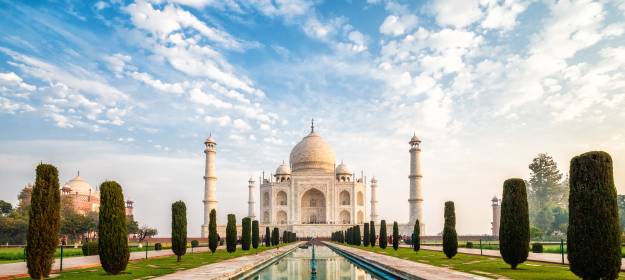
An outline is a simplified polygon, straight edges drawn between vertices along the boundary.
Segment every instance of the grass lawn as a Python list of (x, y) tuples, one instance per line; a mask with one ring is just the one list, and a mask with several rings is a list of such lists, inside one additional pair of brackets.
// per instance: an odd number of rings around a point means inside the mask
[[(493, 257), (481, 256), (462, 254), (457, 254), (453, 259), (448, 259), (443, 252), (420, 250), (417, 254), (410, 248), (400, 248), (396, 251), (390, 246), (383, 250), (378, 247), (373, 248), (360, 246), (349, 246), (365, 250), (409, 260), (441, 267), (446, 267), (456, 270), (491, 278), (497, 278), (501, 276), (513, 279), (580, 279), (570, 271), (568, 266), (564, 265), (553, 264), (537, 262), (526, 262), (518, 266), (517, 270), (512, 270), (502, 259)], [(625, 279), (622, 272), (619, 279)]]
[(242, 251), (239, 247), (235, 253), (229, 253), (224, 249), (219, 249), (213, 255), (209, 252), (194, 253), (190, 255), (190, 248), (182, 258), (181, 262), (176, 262), (176, 256), (172, 256), (129, 262), (126, 272), (116, 275), (109, 275), (100, 267), (65, 271), (60, 275), (53, 279), (116, 279), (120, 280), (125, 279), (136, 279), (140, 278), (144, 279), (173, 273), (179, 270), (183, 270), (198, 267), (204, 265), (218, 262), (229, 259), (264, 251), (273, 247), (265, 247), (261, 245), (257, 250), (251, 249), (248, 251)]
[[(24, 248), (17, 248), (13, 247), (9, 248), (4, 248), (0, 248), (0, 264), (7, 263), (22, 262), (24, 258)], [(63, 257), (66, 258), (79, 256), (83, 256), (82, 249), (70, 247), (72, 248), (65, 247), (63, 250)], [(145, 246), (142, 248), (134, 247), (130, 247), (130, 252), (142, 251), (146, 250)], [(55, 253), (55, 258), (60, 258), (61, 253), (58, 247)], [(148, 249), (150, 251), (154, 249), (154, 246), (149, 246)], [(163, 250), (167, 250), (164, 247)], [(190, 253), (190, 247), (189, 250)]]

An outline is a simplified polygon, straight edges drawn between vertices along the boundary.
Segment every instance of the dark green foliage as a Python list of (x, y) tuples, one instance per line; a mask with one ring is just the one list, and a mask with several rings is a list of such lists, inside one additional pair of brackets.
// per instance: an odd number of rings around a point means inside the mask
[(370, 233), (369, 231), (370, 239), (370, 243), (371, 247), (375, 247), (376, 241), (376, 234), (374, 221), (370, 221)]
[(275, 227), (272, 232), (271, 237), (272, 245), (276, 246), (277, 245), (280, 243), (279, 229), (276, 227)]
[(236, 251), (237, 238), (236, 223), (236, 218), (234, 214), (228, 214), (227, 216), (226, 237), (226, 242), (227, 252), (231, 253)]
[(253, 222), (252, 220), (252, 247), (255, 249), (257, 249), (259, 245), (259, 222), (258, 220), (254, 220)]
[(242, 250), (248, 250), (250, 249), (251, 241), (251, 219), (248, 217), (246, 217), (242, 219), (242, 229), (241, 242), (241, 246)]
[(219, 237), (217, 233), (216, 222), (216, 210), (212, 209), (209, 216), (209, 226), (208, 245), (211, 252), (211, 254), (215, 252), (217, 248), (219, 240)]
[(192, 240), (191, 243), (191, 247), (194, 248), (199, 247), (199, 242), (196, 240)]
[(266, 247), (271, 246), (271, 233), (269, 227), (266, 227), (264, 239), (264, 242)]
[(617, 198), (613, 175), (613, 163), (609, 154), (601, 151), (593, 151), (576, 156), (571, 160), (570, 169), (569, 220), (567, 246), (568, 246), (568, 257), (571, 271), (578, 276), (585, 279), (617, 279), (621, 263), (620, 235)]
[(355, 226), (354, 227), (354, 245), (360, 246), (361, 244), (362, 238), (361, 234), (360, 227), (361, 226), (357, 225)]
[(533, 243), (531, 249), (533, 253), (543, 253), (543, 245), (540, 243)]
[(395, 250), (397, 250), (399, 247), (399, 231), (397, 222), (395, 221), (393, 224), (392, 242), (393, 248)]
[(179, 262), (182, 256), (186, 254), (187, 244), (187, 229), (186, 206), (183, 201), (178, 201), (173, 203), (171, 208), (172, 214), (171, 238), (172, 244), (172, 250), (177, 257), (177, 261)]
[(471, 242), (466, 242), (466, 246), (464, 247), (471, 249), (469, 248), (473, 248), (473, 243)]
[(370, 242), (369, 229), (369, 223), (364, 223), (363, 244), (365, 247), (369, 246)]
[(420, 249), (420, 221), (417, 219), (414, 226), (413, 231), (411, 242), (411, 244), (413, 248), (414, 251), (419, 251)]
[(11, 213), (13, 209), (12, 204), (3, 200), (0, 200), (0, 215), (7, 215)]
[(114, 275), (126, 269), (129, 258), (128, 237), (125, 210), (125, 202), (122, 191), (122, 187), (115, 181), (104, 181), (100, 187), (100, 202), (98, 232), (99, 240), (99, 254), (101, 265), (105, 271)]
[(454, 202), (448, 200), (445, 204), (444, 216), (445, 220), (443, 232), (443, 251), (448, 258), (453, 258), (457, 253), (458, 242), (457, 238), (457, 234), (455, 228), (456, 222)]
[(32, 191), (27, 238), (27, 244), (26, 248), (28, 272), (31, 278), (42, 279), (49, 275), (54, 258), (54, 253), (59, 242), (60, 210), (60, 196), (58, 176), (58, 171), (53, 165), (47, 164), (39, 164), (36, 169), (36, 181)]
[(98, 242), (96, 241), (91, 241), (84, 243), (81, 248), (84, 256), (94, 255), (98, 255), (99, 254), (98, 247)]
[(503, 189), (503, 195), (501, 207), (500, 229), (499, 233), (500, 247), (500, 252), (505, 262), (511, 265), (511, 269), (516, 269), (517, 265), (524, 262), (528, 258), (530, 237), (529, 224), (529, 215), (527, 195), (525, 182), (521, 179), (509, 179), (504, 182)]
[(159, 251), (162, 250), (162, 244), (160, 243), (155, 243), (154, 248), (155, 251)]
[(282, 242), (284, 243), (288, 243), (287, 231), (283, 231), (282, 238)]
[(386, 225), (386, 221), (382, 219), (380, 227), (379, 242), (379, 247), (383, 249), (385, 249), (387, 246), (388, 241), (387, 236)]

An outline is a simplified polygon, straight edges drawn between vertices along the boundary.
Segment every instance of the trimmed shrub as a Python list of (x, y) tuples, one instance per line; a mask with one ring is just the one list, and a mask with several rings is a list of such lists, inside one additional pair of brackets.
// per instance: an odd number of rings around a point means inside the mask
[(420, 221), (417, 219), (414, 226), (413, 231), (411, 242), (411, 244), (413, 248), (414, 251), (418, 252), (420, 249)]
[(241, 246), (242, 250), (248, 250), (250, 249), (251, 241), (251, 219), (248, 217), (246, 217), (242, 219), (242, 229), (241, 242)]
[(364, 223), (363, 244), (365, 247), (369, 246), (370, 242), (369, 229), (369, 223)]
[(128, 237), (125, 210), (125, 202), (122, 191), (122, 187), (115, 181), (104, 181), (100, 187), (100, 201), (98, 231), (99, 253), (100, 261), (103, 268), (106, 272), (115, 275), (126, 269), (129, 258)]
[(227, 252), (231, 253), (236, 251), (237, 238), (236, 223), (236, 218), (234, 214), (228, 214), (227, 216), (226, 237), (226, 242)]
[(533, 253), (543, 253), (543, 245), (540, 243), (533, 243), (532, 245), (532, 249), (531, 249)]
[(375, 247), (376, 241), (376, 234), (374, 220), (370, 221), (370, 230), (369, 234), (370, 236), (370, 241), (371, 247)]
[(186, 206), (183, 201), (178, 201), (173, 203), (171, 207), (172, 215), (172, 224), (171, 228), (172, 232), (171, 234), (172, 250), (177, 257), (177, 262), (180, 262), (182, 256), (186, 254), (187, 244), (187, 229)]
[(98, 247), (98, 242), (96, 241), (90, 241), (85, 243), (84, 243), (81, 248), (84, 256), (97, 255), (99, 254)]
[(195, 248), (199, 247), (199, 242), (196, 240), (192, 240), (191, 243), (191, 247), (194, 248)]
[(276, 227), (275, 226), (272, 232), (271, 238), (272, 242), (272, 245), (276, 246), (277, 245), (280, 243), (279, 229)]
[(500, 244), (499, 248), (503, 260), (510, 265), (512, 269), (516, 269), (517, 265), (527, 260), (529, 249), (529, 243), (530, 239), (529, 230), (529, 217), (527, 195), (525, 182), (521, 179), (516, 178), (505, 180), (503, 187), (503, 194), (501, 206), (501, 213), (499, 237)]
[(398, 225), (396, 221), (394, 221), (393, 226), (392, 241), (393, 249), (396, 250), (399, 248), (399, 232)]
[(453, 258), (457, 253), (458, 242), (457, 239), (457, 234), (455, 229), (456, 221), (455, 213), (455, 209), (453, 201), (445, 201), (444, 220), (445, 218), (443, 233), (443, 251), (448, 258)]
[(359, 225), (356, 225), (354, 228), (355, 233), (354, 235), (355, 239), (354, 241), (354, 245), (360, 246), (362, 243), (361, 244), (362, 238), (361, 233)]
[(259, 222), (258, 220), (254, 220), (253, 222), (252, 220), (252, 247), (255, 249), (257, 249), (259, 245)]
[(27, 242), (26, 251), (28, 272), (31, 278), (39, 279), (40, 278), (48, 277), (51, 270), (51, 266), (54, 261), (54, 253), (59, 242), (60, 210), (60, 190), (58, 178), (58, 171), (53, 165), (47, 164), (39, 164), (36, 169), (36, 174), (35, 185), (32, 190), (27, 237)]
[(209, 228), (208, 245), (211, 252), (211, 254), (215, 252), (218, 246), (219, 240), (219, 235), (217, 234), (216, 223), (216, 210), (212, 209), (209, 216)]
[(269, 227), (267, 226), (265, 231), (264, 242), (266, 247), (272, 246), (271, 245), (271, 233)]
[(379, 242), (379, 246), (381, 249), (385, 249), (387, 246), (388, 239), (387, 238), (386, 225), (386, 221), (382, 219), (380, 227)]
[(162, 250), (162, 244), (160, 243), (155, 243), (154, 248), (155, 251), (159, 251)]
[(473, 243), (471, 242), (466, 242), (466, 243), (465, 247), (470, 249), (473, 248)]
[(619, 219), (616, 188), (614, 184), (612, 159), (607, 152), (595, 151), (578, 155), (571, 160), (570, 169), (569, 220), (567, 246), (571, 272), (584, 279), (614, 279), (618, 277), (621, 261)]

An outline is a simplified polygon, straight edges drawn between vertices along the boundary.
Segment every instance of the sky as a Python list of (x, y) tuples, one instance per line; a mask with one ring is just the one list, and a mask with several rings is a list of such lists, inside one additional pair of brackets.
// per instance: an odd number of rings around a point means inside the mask
[(61, 185), (79, 172), (93, 187), (110, 178), (122, 184), (125, 197), (135, 201), (135, 217), (143, 225), (157, 227), (161, 236), (170, 235), (170, 204), (178, 199), (187, 202), (190, 235), (199, 235), (202, 219), (203, 171), (203, 140), (211, 133), (217, 142), (217, 175), (218, 219), (224, 222), (227, 212), (241, 218), (247, 214), (247, 179), (270, 173), (289, 156), (291, 148), (308, 133), (311, 119), (315, 118), (315, 129), (333, 148), (339, 162), (343, 160), (355, 172), (377, 177), (380, 218), (406, 223), (408, 216), (409, 139), (415, 132), (421, 139), (426, 234), (436, 234), (442, 231), (444, 201), (455, 201), (458, 234), (489, 234), (492, 196), (501, 196), (503, 180), (514, 177), (529, 178), (528, 164), (539, 153), (550, 153), (566, 175), (571, 157), (590, 150), (604, 150), (612, 155), (618, 193), (625, 192), (625, 0), (582, 1), (462, 0), (398, 1), (211, 0), (0, 1), (0, 199), (15, 203), (20, 189), (33, 180), (38, 162), (52, 163), (59, 168)]

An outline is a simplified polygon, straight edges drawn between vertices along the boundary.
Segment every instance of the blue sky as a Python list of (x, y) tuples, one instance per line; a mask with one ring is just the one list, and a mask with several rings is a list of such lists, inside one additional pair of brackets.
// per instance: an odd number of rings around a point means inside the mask
[(138, 220), (168, 232), (167, 204), (177, 199), (185, 199), (191, 212), (190, 233), (200, 233), (202, 187), (202, 140), (211, 132), (218, 140), (218, 193), (222, 217), (228, 212), (245, 215), (248, 177), (274, 170), (309, 128), (310, 119), (315, 117), (317, 130), (353, 169), (378, 178), (384, 191), (380, 200), (382, 217), (402, 221), (407, 219), (408, 167), (408, 140), (414, 131), (423, 139), (424, 186), (427, 233), (438, 233), (442, 225), (442, 202), (453, 199), (464, 217), (458, 217), (460, 233), (488, 233), (491, 196), (500, 194), (503, 180), (510, 177), (527, 177), (529, 160), (541, 151), (552, 154), (566, 173), (570, 157), (585, 151), (601, 149), (613, 154), (618, 191), (625, 191), (625, 109), (625, 4), (622, 0), (590, 1), (461, 0), (401, 1), (320, 1), (288, 0), (270, 1), (159, 0), (151, 1), (0, 1), (0, 173), (3, 183), (0, 199), (14, 201), (20, 187), (34, 179), (33, 168), (40, 160), (58, 165), (64, 182), (80, 170), (93, 186), (106, 179), (116, 179), (124, 186), (127, 197), (136, 201)]

